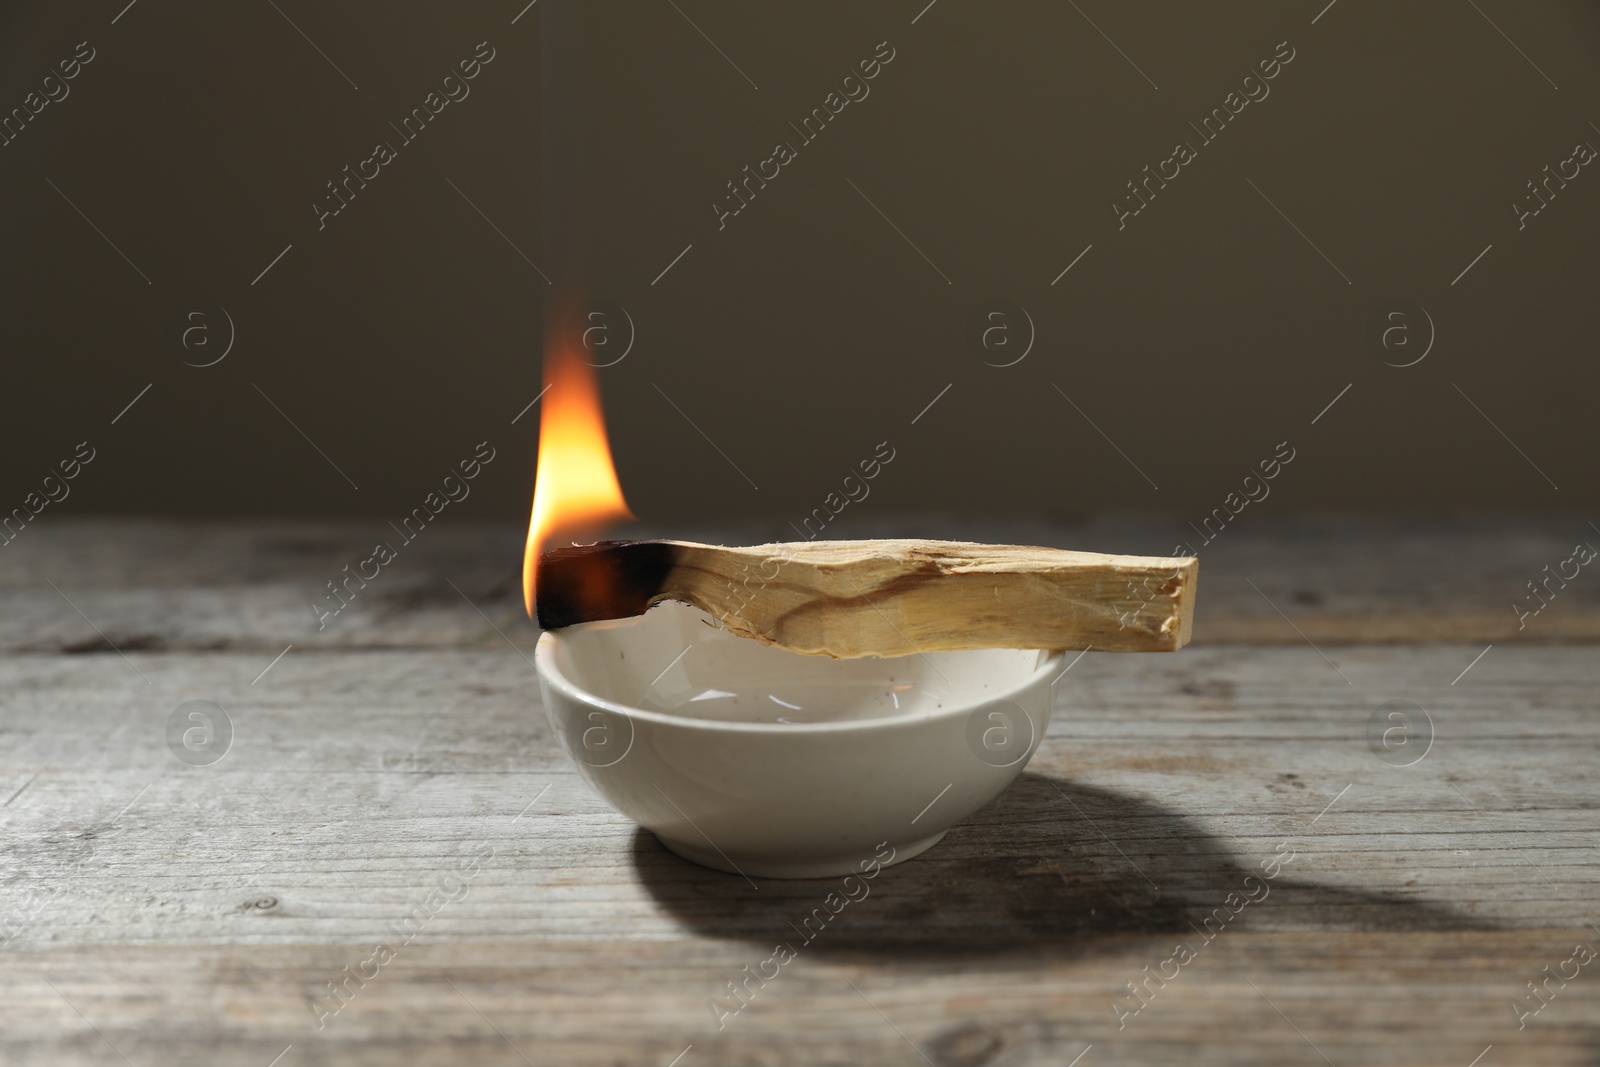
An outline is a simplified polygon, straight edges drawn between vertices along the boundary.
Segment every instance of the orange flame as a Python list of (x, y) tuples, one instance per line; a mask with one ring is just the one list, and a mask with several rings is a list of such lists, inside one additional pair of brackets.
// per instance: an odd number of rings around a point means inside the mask
[(556, 530), (591, 528), (610, 522), (633, 520), (618, 481), (609, 447), (598, 385), (593, 368), (562, 344), (547, 349), (546, 388), (542, 409), (534, 491), (523, 571), (525, 606), (530, 617), (534, 615), (537, 564), (545, 543)]

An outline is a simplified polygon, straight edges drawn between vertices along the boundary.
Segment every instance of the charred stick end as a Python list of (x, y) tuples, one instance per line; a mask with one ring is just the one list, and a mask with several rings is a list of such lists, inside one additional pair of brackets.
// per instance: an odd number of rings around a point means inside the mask
[(579, 623), (636, 616), (645, 613), (652, 598), (660, 594), (677, 559), (676, 546), (660, 541), (601, 541), (591, 545), (558, 548), (544, 552), (539, 561), (536, 584), (536, 616), (541, 629), (552, 630)]

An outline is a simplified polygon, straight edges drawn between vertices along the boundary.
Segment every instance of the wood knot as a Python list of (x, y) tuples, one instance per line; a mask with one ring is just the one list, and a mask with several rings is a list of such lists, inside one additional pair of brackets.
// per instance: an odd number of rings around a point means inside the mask
[(1004, 1049), (1004, 1040), (999, 1033), (979, 1023), (972, 1022), (937, 1035), (929, 1043), (930, 1060), (939, 1067), (981, 1067), (995, 1058)]

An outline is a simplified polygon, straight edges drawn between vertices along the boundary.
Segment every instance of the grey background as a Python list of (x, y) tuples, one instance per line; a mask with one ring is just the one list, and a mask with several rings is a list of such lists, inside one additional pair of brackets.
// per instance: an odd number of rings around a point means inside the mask
[[(0, 106), (9, 112), (85, 39), (97, 56), (0, 154), (0, 320), (6, 324), (6, 414), (0, 422), (0, 508), (9, 511), (84, 439), (98, 456), (40, 523), (67, 512), (398, 516), (486, 438), (498, 456), (451, 517), (524, 518), (531, 490), (538, 407), (511, 423), (537, 394), (546, 275), (627, 310), (637, 335), (627, 359), (600, 372), (620, 476), (636, 514), (655, 524), (801, 519), (885, 440), (897, 457), (829, 532), (912, 514), (1062, 518), (1102, 511), (1154, 511), (1198, 521), (1284, 440), (1297, 454), (1260, 508), (1294, 511), (1586, 511), (1600, 486), (1592, 439), (1600, 171), (1588, 167), (1520, 232), (1511, 203), (1580, 140), (1598, 146), (1600, 7), (1577, 3), (1028, 3), (589, 3), (571, 12), (562, 95), (541, 94), (541, 23), (560, 1), (451, 4), (100, 1), (8, 4), (0, 16)], [(745, 164), (754, 164), (883, 40), (896, 56), (800, 157), (720, 232), (711, 205)], [(496, 59), (322, 231), (311, 206), (345, 164), (353, 165), (483, 40)], [(1174, 144), (1284, 40), (1296, 58), (1121, 232), (1109, 203)], [(1438, 339), (1419, 365), (1388, 367), (1365, 339), (1372, 318), (1395, 299), (1425, 307)], [(1037, 339), (1015, 367), (978, 344), (974, 320), (1000, 306), (1027, 309)], [(224, 307), (238, 336), (222, 363), (180, 344), (186, 313)], [(562, 159), (541, 158), (541, 123), (565, 123)], [(584, 201), (540, 203), (541, 186), (587, 189)]]

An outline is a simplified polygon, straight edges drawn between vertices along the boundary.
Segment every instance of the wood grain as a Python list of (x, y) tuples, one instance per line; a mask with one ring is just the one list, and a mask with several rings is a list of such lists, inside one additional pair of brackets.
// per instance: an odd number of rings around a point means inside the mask
[[(320, 629), (312, 604), (328, 597), (326, 584), (361, 562), (388, 528), (383, 522), (260, 523), (56, 519), (35, 538), (19, 538), (2, 549), (0, 651), (73, 652), (105, 647), (96, 631), (48, 583), (53, 580), (109, 638), (125, 649), (207, 651), (238, 649), (275, 655), (288, 644), (334, 648), (485, 647), (502, 644), (502, 634), (530, 654), (538, 635), (522, 607), (520, 576), (523, 530), (514, 525), (439, 524), (410, 546)], [(1581, 519), (1506, 519), (1448, 521), (1336, 519), (1243, 523), (1199, 550), (1205, 572), (1205, 591), (1196, 604), (1194, 642), (1198, 644), (1409, 644), (1423, 642), (1550, 644), (1600, 641), (1600, 581), (1586, 573), (1522, 628), (1512, 604), (1526, 603), (1527, 583), (1586, 536), (1600, 546), (1600, 537)], [(1129, 519), (1062, 526), (913, 520), (888, 527), (863, 522), (850, 529), (851, 536), (923, 536), (1159, 556), (1170, 555), (1186, 524)], [(783, 538), (785, 528), (755, 526), (738, 530), (630, 531), (751, 545)]]
[(416, 1063), (533, 1064), (702, 1064), (1048, 1065), (1063, 1067), (1092, 1046), (1079, 1064), (1468, 1064), (1494, 1046), (1480, 1062), (1582, 1064), (1593, 1062), (1600, 983), (1574, 982), (1520, 1032), (1508, 1004), (1522, 981), (1571, 950), (1565, 931), (1476, 932), (1469, 934), (1256, 934), (1242, 930), (1221, 936), (1120, 1029), (1110, 1006), (1125, 985), (1171, 952), (1170, 939), (1124, 935), (1101, 939), (1090, 957), (1060, 946), (981, 956), (924, 954), (912, 958), (847, 947), (824, 957), (800, 956), (719, 1030), (706, 1001), (771, 950), (712, 940), (425, 944), (407, 947), (331, 1019), (314, 1014), (308, 1005), (361, 954), (339, 947), (136, 946), (23, 955), (6, 960), (6, 1063), (29, 1065), (131, 1063), (207, 1067), (220, 1063), (299, 1065)]
[(653, 599), (678, 600), (702, 609), (733, 633), (798, 652), (848, 658), (983, 648), (1165, 652), (1184, 648), (1191, 636), (1198, 568), (1195, 558), (1113, 555), (1021, 546), (918, 539), (878, 539), (851, 541), (791, 542), (729, 548), (682, 541), (652, 542), (670, 549), (672, 564)]
[[(1425, 583), (1411, 563), (1425, 538), (1368, 526), (1368, 544), (1397, 546), (1388, 578), (1374, 556), (1292, 578), (1265, 548), (1252, 579), (1306, 633), (1282, 644), (1205, 644), (1203, 605), (1194, 646), (1170, 657), (1084, 654), (1057, 683), (1058, 711), (1036, 756), (1017, 783), (924, 856), (886, 871), (720, 1029), (711, 1006), (827, 895), (827, 882), (744, 882), (683, 863), (600, 803), (552, 745), (522, 637), (477, 615), (429, 633), (395, 604), (360, 637), (302, 637), (282, 659), (280, 618), (262, 604), (312, 570), (284, 546), (325, 532), (132, 524), (0, 570), (8, 605), (40, 588), (55, 600), (0, 619), (9, 651), (0, 669), (0, 1062), (24, 1064), (405, 1064), (409, 1063), (718, 1064), (1071, 1064), (1173, 1062), (1391, 1064), (1591, 1063), (1600, 1048), (1600, 976), (1587, 966), (1519, 1029), (1513, 1006), (1580, 941), (1600, 947), (1600, 790), (1595, 648), (1577, 639), (1442, 643), (1425, 627), (1408, 644), (1326, 642), (1308, 621), (1335, 602), (1296, 604), (1290, 581), (1348, 581), (1341, 613), (1382, 609), (1382, 592), (1444, 613), (1474, 598), (1459, 570)], [(1295, 859), (1135, 1015), (1127, 987), (1170, 956), (1283, 846)], [(224, 708), (235, 729), (231, 750), (208, 767), (181, 763), (166, 746), (166, 723), (177, 705), (201, 698)], [(1411, 701), (1431, 722), (1432, 745), (1413, 766), (1392, 766), (1368, 740), (1368, 723), (1393, 701)], [(479, 598), (501, 565), (477, 535), (435, 548), (424, 568)], [(40, 577), (51, 577), (113, 640), (137, 631), (106, 626), (120, 602), (156, 647), (109, 649)], [(327, 985), (361, 968), (381, 943), (394, 955), (332, 1015)], [(1490, 586), (1511, 567), (1489, 550), (1439, 543), (1435, 560), (1481, 560)], [(1589, 610), (1577, 583), (1528, 629)], [(435, 623), (457, 610), (422, 597), (420, 614)], [(1309, 533), (1302, 554), (1334, 553)]]

